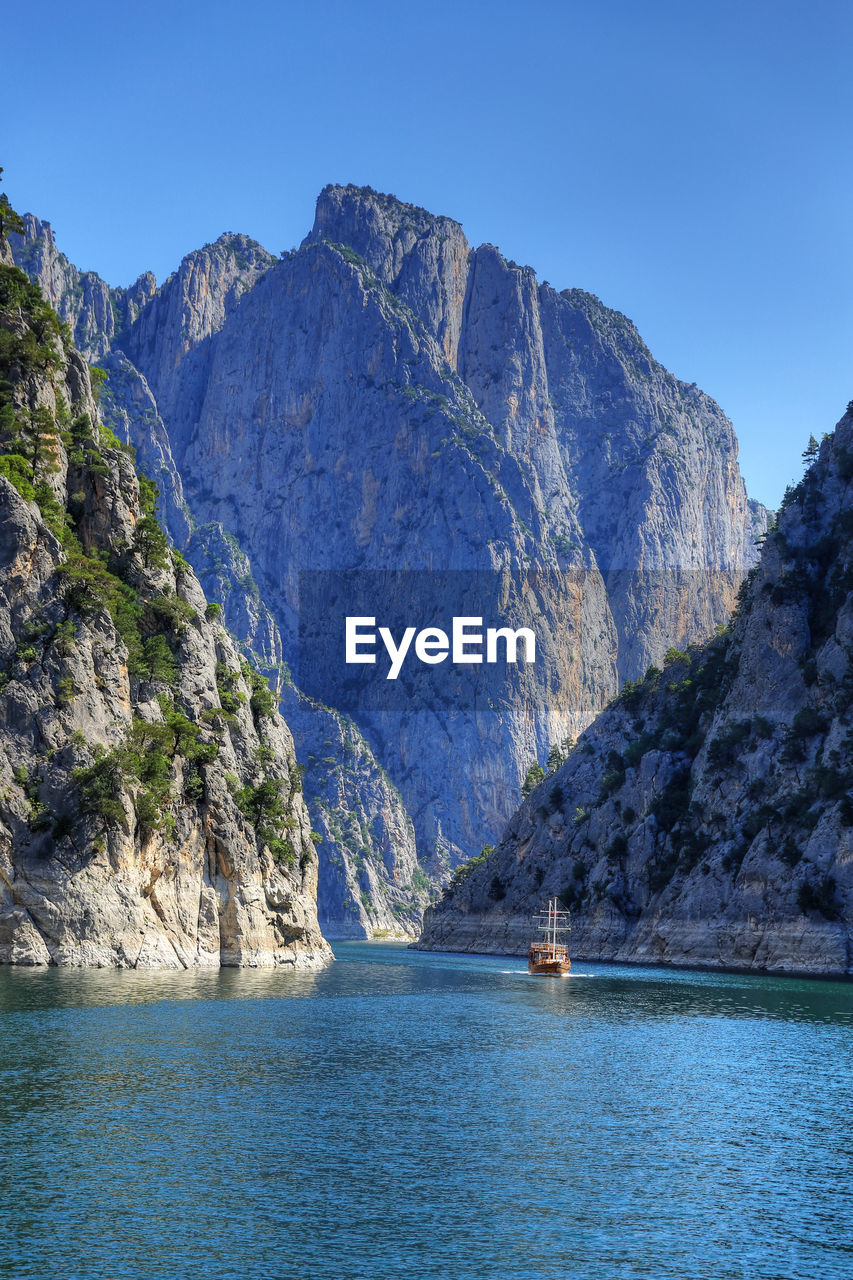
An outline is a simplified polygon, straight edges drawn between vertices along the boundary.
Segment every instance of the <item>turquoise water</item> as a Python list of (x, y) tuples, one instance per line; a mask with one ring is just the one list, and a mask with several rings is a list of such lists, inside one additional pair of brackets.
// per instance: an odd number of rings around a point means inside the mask
[(853, 1277), (853, 985), (584, 965), (570, 980), (529, 979), (518, 960), (419, 954), (380, 944), (338, 944), (336, 965), (310, 974), (0, 971), (0, 1276), (26, 1278), (345, 1280), (414, 1277), (439, 1280), (552, 1280), (834, 1277)]

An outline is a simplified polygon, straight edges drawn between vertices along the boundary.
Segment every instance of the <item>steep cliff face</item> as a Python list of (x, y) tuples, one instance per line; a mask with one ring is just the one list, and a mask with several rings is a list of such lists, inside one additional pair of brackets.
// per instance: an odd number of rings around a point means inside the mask
[[(561, 544), (578, 533), (602, 571), (728, 575), (726, 608), (737, 585), (736, 571), (755, 560), (752, 522), (737, 465), (737, 443), (730, 424), (716, 404), (696, 388), (679, 382), (655, 361), (631, 322), (581, 290), (557, 291), (537, 282), (534, 270), (507, 261), (490, 244), (471, 251), (459, 225), (363, 188), (327, 188), (319, 197), (314, 228), (305, 242), (347, 245), (364, 259), (374, 276), (424, 324), (469, 390), (489, 427), (523, 471), (529, 487), (520, 515), (538, 517)], [(710, 607), (714, 591), (690, 589), (678, 630), (667, 632), (670, 642), (720, 621), (720, 601)], [(645, 650), (625, 659), (625, 677), (644, 671), (657, 630), (649, 620)], [(759, 503), (752, 506), (758, 532), (764, 527)]]
[(283, 689), (282, 709), (291, 727), (300, 757), (306, 764), (305, 793), (313, 821), (322, 837), (318, 850), (322, 870), (318, 890), (318, 912), (325, 936), (331, 939), (359, 937), (416, 938), (420, 932), (424, 908), (437, 897), (437, 890), (419, 864), (414, 825), (399, 793), (354, 722), (331, 709), (312, 702), (290, 685)]
[(333, 710), (304, 696), (296, 689), (284, 658), (281, 636), (255, 582), (248, 557), (218, 523), (196, 529), (185, 551), (210, 599), (221, 604), (223, 622), (241, 642), (241, 650), (268, 679), (292, 733), (299, 759), (305, 764), (304, 793), (314, 827), (319, 862), (317, 896), (319, 921), (325, 937), (330, 938), (418, 936), (424, 907), (437, 893), (418, 864), (413, 825), (399, 794), (354, 723)]
[(532, 913), (556, 893), (573, 912), (573, 950), (577, 957), (836, 974), (850, 973), (853, 906), (853, 415), (849, 410), (799, 485), (787, 494), (777, 525), (767, 536), (760, 563), (748, 578), (735, 622), (705, 646), (669, 654), (665, 667), (628, 686), (585, 733), (565, 764), (545, 780), (514, 815), (496, 852), (459, 870), (454, 887), (428, 914), (419, 946), (428, 949), (525, 952)]
[(173, 553), (153, 514), (154, 490), (138, 480), (131, 458), (99, 420), (86, 365), (37, 289), (13, 266), (0, 266), (0, 872), (0, 963), (133, 966), (316, 965), (331, 957), (316, 919), (317, 862), (290, 735), (264, 680), (242, 661), (183, 558)]
[(179, 425), (196, 407), (205, 387), (207, 346), (211, 335), (219, 331), (228, 317), (276, 259), (249, 237), (229, 233), (183, 259), (177, 272), (171, 275), (121, 337), (120, 345), (148, 380), (174, 443), (179, 443)]
[[(731, 426), (714, 403), (658, 366), (628, 320), (581, 291), (558, 293), (487, 245), (471, 251), (459, 224), (362, 187), (328, 187), (320, 195), (313, 229), (299, 250), (275, 261), (246, 239), (228, 236), (185, 260), (178, 272), (109, 338), (112, 359), (128, 361), (141, 382), (115, 395), (129, 439), (155, 457), (172, 535), (196, 562), (190, 525), (220, 527), (246, 554), (262, 600), (280, 634), (283, 660), (297, 668), (301, 575), (334, 570), (482, 570), (495, 574), (494, 600), (514, 600), (549, 650), (549, 677), (538, 689), (511, 681), (485, 714), (413, 691), (409, 709), (368, 712), (347, 702), (345, 688), (327, 690), (322, 700), (354, 715), (374, 754), (398, 788), (413, 822), (420, 861), (434, 878), (500, 833), (531, 758), (544, 759), (552, 742), (584, 728), (625, 678), (635, 678), (668, 648), (705, 637), (727, 617), (740, 576), (754, 559), (753, 535), (763, 516), (748, 509)], [(330, 618), (329, 652), (337, 652), (342, 618)], [(154, 403), (146, 425), (132, 419), (148, 394)], [(380, 590), (368, 610), (382, 616)]]
[(102, 420), (120, 441), (134, 447), (140, 468), (158, 487), (160, 498), (158, 511), (176, 545), (186, 547), (194, 528), (194, 520), (184, 497), (182, 481), (172, 455), (170, 439), (153, 395), (145, 379), (120, 350), (109, 352), (100, 358), (100, 367), (107, 375), (101, 388), (100, 405)]
[(579, 289), (556, 292), (542, 285), (538, 298), (549, 390), (561, 455), (568, 460), (570, 485), (578, 500), (578, 519), (604, 578), (618, 637), (618, 662), (620, 679), (635, 679), (672, 644), (681, 645), (709, 634), (729, 615), (743, 570), (755, 560), (753, 525), (767, 527), (757, 509), (751, 514), (737, 464), (737, 443), (730, 423), (714, 401), (693, 385), (682, 384), (655, 361), (631, 322)]
[(328, 242), (350, 249), (362, 258), (378, 281), (394, 293), (425, 325), (453, 370), (457, 370), (469, 269), (470, 248), (460, 225), (448, 217), (435, 217), (425, 210), (367, 188), (328, 186), (318, 197), (314, 226), (305, 243)]
[[(448, 739), (448, 716), (430, 706), (406, 713), (403, 723), (380, 713), (360, 722), (392, 777), (399, 779), (424, 855), (443, 853), (453, 861), (507, 814), (501, 784), (558, 734), (567, 719), (577, 729), (615, 686), (610, 619), (600, 577), (592, 563), (581, 577), (568, 572), (585, 567), (581, 551), (555, 552), (522, 466), (495, 439), (465, 386), (453, 375), (425, 327), (360, 265), (327, 243), (311, 243), (265, 275), (210, 344), (205, 397), (192, 436), (176, 449), (191, 509), (228, 529), (248, 553), (261, 593), (281, 629), (287, 660), (296, 664), (300, 573), (323, 571), (508, 569), (518, 597), (527, 581), (540, 618), (587, 616), (589, 642), (575, 668), (564, 657), (565, 682), (548, 704), (541, 694), (535, 708), (509, 701), (501, 727), (490, 733), (462, 720)], [(458, 789), (434, 800), (436, 756), (440, 750)], [(339, 650), (344, 617), (329, 615), (329, 653)], [(382, 583), (362, 610), (383, 616)], [(254, 344), (246, 377), (235, 382), (234, 369), (245, 367), (247, 334)], [(541, 642), (561, 643), (556, 627)], [(576, 631), (565, 646), (580, 651)], [(335, 704), (334, 688), (323, 699)]]

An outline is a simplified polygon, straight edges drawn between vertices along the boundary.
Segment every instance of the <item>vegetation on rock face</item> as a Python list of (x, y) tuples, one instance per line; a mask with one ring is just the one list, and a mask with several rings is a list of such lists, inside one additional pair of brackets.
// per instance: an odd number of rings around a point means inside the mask
[[(25, 230), (24, 219), (12, 208), (7, 195), (3, 192), (0, 196), (0, 236), (7, 236), (11, 233), (22, 234)], [(0, 166), (0, 181), (2, 181), (3, 168)]]
[[(27, 501), (35, 501), (48, 528), (62, 545), (65, 560), (57, 567), (67, 608), (87, 618), (106, 611), (126, 646), (129, 670), (135, 675), (172, 683), (176, 667), (168, 642), (192, 612), (175, 597), (143, 601), (139, 594), (134, 552), (147, 568), (165, 568), (169, 544), (155, 517), (157, 490), (144, 476), (138, 481), (141, 512), (133, 547), (84, 545), (87, 495), (107, 475), (117, 452), (130, 452), (102, 428), (95, 428), (88, 412), (73, 416), (64, 388), (58, 386), (53, 410), (47, 403), (29, 404), (20, 391), (40, 375), (55, 376), (66, 358), (67, 336), (55, 313), (19, 269), (0, 264), (0, 471)], [(58, 499), (55, 478), (65, 465), (67, 506)]]
[[(123, 797), (131, 795), (137, 819), (146, 829), (174, 831), (173, 805), (182, 802), (196, 803), (204, 798), (203, 766), (217, 759), (218, 746), (204, 730), (176, 708), (169, 696), (158, 699), (163, 718), (161, 722), (150, 722), (135, 715), (129, 734), (123, 743), (109, 751), (95, 747), (93, 764), (75, 771), (74, 777), (79, 787), (82, 811), (97, 817), (106, 825), (112, 822), (126, 823), (126, 814)], [(182, 786), (180, 794), (176, 788), (176, 763), (182, 761)]]
[[(54, 599), (21, 630), (11, 665), (0, 674), (0, 697), (12, 695), (19, 673), (35, 663), (53, 663), (55, 706), (71, 710), (80, 693), (69, 668), (79, 631), (107, 619), (115, 631), (134, 709), (126, 734), (114, 746), (89, 741), (78, 729), (67, 739), (80, 763), (67, 772), (58, 809), (51, 819), (39, 795), (46, 779), (20, 769), (14, 779), (25, 797), (30, 830), (52, 829), (57, 840), (71, 833), (77, 813), (100, 827), (96, 847), (115, 829), (171, 837), (182, 807), (196, 808), (208, 798), (208, 768), (217, 760), (225, 732), (245, 706), (261, 742), (243, 778), (235, 777), (234, 802), (262, 848), (267, 846), (276, 862), (291, 868), (295, 861), (293, 800), (301, 791), (301, 774), (264, 741), (264, 726), (277, 716), (277, 702), (265, 678), (244, 661), (232, 666), (225, 658), (216, 665), (218, 704), (201, 713), (179, 691), (191, 628), (218, 624), (220, 607), (207, 604), (203, 622), (180, 588), (190, 569), (183, 557), (172, 550), (157, 517), (158, 488), (133, 470), (132, 453), (79, 402), (73, 405), (67, 369), (76, 361), (76, 379), (85, 394), (87, 370), (72, 351), (68, 331), (34, 285), (16, 267), (0, 264), (0, 472), (26, 501), (37, 505), (43, 523), (57, 541)], [(20, 230), (7, 203), (0, 200), (0, 230)], [(111, 526), (107, 506), (118, 499), (128, 513), (119, 526)]]
[(454, 871), (449, 888), (451, 890), (464, 884), (475, 871), (486, 863), (494, 851), (494, 846), (486, 844), (480, 854), (459, 865)]
[(535, 789), (545, 776), (545, 771), (537, 762), (533, 762), (528, 768), (522, 786), (522, 795), (525, 799)]

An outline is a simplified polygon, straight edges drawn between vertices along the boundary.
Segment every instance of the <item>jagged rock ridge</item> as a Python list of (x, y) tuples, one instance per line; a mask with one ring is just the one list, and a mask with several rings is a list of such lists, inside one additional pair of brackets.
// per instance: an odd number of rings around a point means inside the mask
[(663, 672), (654, 668), (640, 684), (630, 684), (585, 733), (565, 764), (539, 785), (513, 817), (496, 852), (457, 871), (455, 886), (426, 916), (421, 948), (522, 953), (528, 946), (531, 915), (552, 894), (573, 910), (573, 951), (580, 958), (845, 975), (852, 971), (853, 889), (853, 404), (799, 485), (787, 493), (777, 526), (768, 533), (759, 565), (750, 573), (734, 623), (705, 646), (669, 654)]

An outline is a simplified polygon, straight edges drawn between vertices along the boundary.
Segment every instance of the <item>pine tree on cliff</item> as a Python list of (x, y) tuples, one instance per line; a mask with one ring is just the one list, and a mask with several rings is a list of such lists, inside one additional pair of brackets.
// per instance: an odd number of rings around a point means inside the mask
[[(0, 196), (0, 236), (6, 236), (10, 233), (24, 234), (26, 230), (24, 220), (12, 207), (7, 196), (3, 192)], [(2, 182), (3, 167), (0, 165), (0, 182)]]
[(818, 442), (813, 434), (811, 434), (806, 449), (802, 452), (802, 457), (807, 469), (808, 469), (817, 458), (819, 454), (819, 446)]

